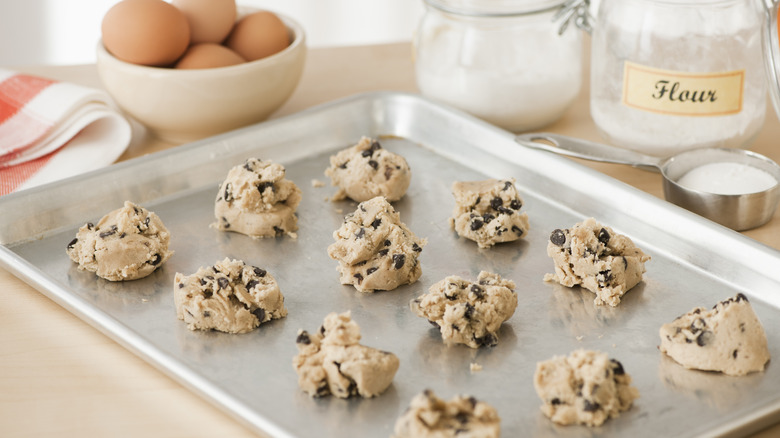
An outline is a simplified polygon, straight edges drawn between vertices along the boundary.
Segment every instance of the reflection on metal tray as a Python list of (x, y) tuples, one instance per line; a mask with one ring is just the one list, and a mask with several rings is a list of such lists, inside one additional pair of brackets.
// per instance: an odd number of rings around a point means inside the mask
[[(696, 306), (707, 306), (742, 291), (749, 296), (768, 333), (772, 357), (780, 358), (780, 253), (564, 158), (518, 146), (510, 133), (410, 94), (378, 93), (354, 97), (278, 119), (0, 199), (0, 261), (3, 266), (69, 310), (249, 426), (279, 437), (341, 436), (386, 437), (413, 396), (428, 387), (445, 399), (462, 392), (486, 401), (499, 409), (504, 436), (693, 436), (743, 433), (776, 421), (780, 408), (780, 368), (771, 362), (766, 371), (739, 378), (682, 369), (657, 351), (659, 326)], [(325, 253), (332, 234), (356, 203), (326, 201), (336, 189), (311, 185), (313, 179), (323, 180), (330, 153), (355, 143), (363, 135), (382, 138), (383, 146), (405, 156), (414, 172), (407, 196), (395, 205), (403, 221), (418, 235), (430, 240), (421, 255), (423, 274), (419, 282), (388, 292), (362, 294), (339, 284), (336, 263)], [(237, 258), (266, 269), (275, 276), (286, 298), (289, 316), (244, 335), (190, 331), (176, 318), (172, 295), (174, 273), (190, 273), (225, 257)], [(312, 399), (298, 389), (292, 365), (297, 329), (316, 330), (327, 312), (349, 310), (362, 329), (363, 344), (396, 353), (402, 364), (389, 391), (375, 399)], [(541, 414), (532, 381), (536, 362), (579, 348), (598, 349), (621, 361), (642, 394), (631, 410), (596, 429), (556, 426)], [(630, 237), (651, 256), (644, 282), (629, 292), (618, 308), (596, 307), (589, 292), (542, 282), (543, 275), (553, 269), (545, 250), (551, 229), (568, 227), (590, 215)], [(76, 269), (64, 252), (80, 225), (120, 206), (127, 199), (158, 213), (171, 232), (174, 256), (150, 278), (113, 284)], [(514, 316), (502, 327), (498, 346), (476, 350), (461, 346), (446, 347), (428, 322), (411, 314), (407, 304), (436, 281), (453, 274), (475, 279), (480, 270), (494, 271), (517, 282), (520, 304)], [(303, 191), (298, 238), (255, 239), (210, 228), (217, 188), (230, 167), (254, 156), (282, 163)], [(454, 203), (449, 189), (453, 181), (489, 178), (516, 178), (532, 227), (526, 239), (484, 250), (452, 233), (447, 221)], [(483, 371), (470, 373), (471, 362), (481, 364)]]

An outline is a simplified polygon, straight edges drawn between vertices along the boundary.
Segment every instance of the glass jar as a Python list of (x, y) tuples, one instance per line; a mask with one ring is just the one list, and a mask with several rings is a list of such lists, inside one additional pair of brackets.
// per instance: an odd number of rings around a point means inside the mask
[(423, 95), (432, 99), (458, 108), (508, 130), (517, 132), (535, 129), (549, 124), (559, 119), (577, 96), (581, 88), (582, 58), (582, 33), (575, 27), (559, 34), (560, 23), (552, 21), (564, 0), (425, 0), (426, 9), (414, 39), (416, 84)]
[(657, 156), (668, 156), (684, 150), (700, 147), (745, 147), (754, 139), (764, 122), (767, 90), (762, 44), (764, 21), (763, 9), (760, 0), (602, 0), (593, 30), (591, 68), (591, 115), (596, 125), (610, 143)]

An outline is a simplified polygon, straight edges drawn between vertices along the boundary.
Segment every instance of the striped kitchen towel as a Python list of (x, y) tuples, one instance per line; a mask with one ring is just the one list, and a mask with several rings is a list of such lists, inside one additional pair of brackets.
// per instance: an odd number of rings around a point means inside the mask
[(129, 145), (131, 138), (131, 125), (116, 109), (107, 94), (101, 90), (0, 69), (0, 196), (106, 166), (116, 161)]

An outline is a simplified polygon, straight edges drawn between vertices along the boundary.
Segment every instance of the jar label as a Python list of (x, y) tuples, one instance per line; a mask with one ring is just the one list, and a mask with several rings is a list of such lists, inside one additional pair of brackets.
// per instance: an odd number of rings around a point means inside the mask
[(626, 106), (655, 113), (685, 116), (718, 116), (738, 113), (742, 111), (745, 70), (738, 70), (725, 72), (705, 73), (685, 72), (657, 69), (626, 61), (624, 65), (623, 102)]

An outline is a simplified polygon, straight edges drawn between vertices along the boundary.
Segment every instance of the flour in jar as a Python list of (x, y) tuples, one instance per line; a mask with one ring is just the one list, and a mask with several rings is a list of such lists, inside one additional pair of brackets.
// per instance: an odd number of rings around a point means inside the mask
[(705, 164), (694, 168), (683, 175), (677, 182), (681, 186), (693, 190), (722, 195), (733, 195), (755, 193), (767, 190), (778, 184), (777, 180), (768, 172), (749, 165), (731, 162), (718, 162)]

